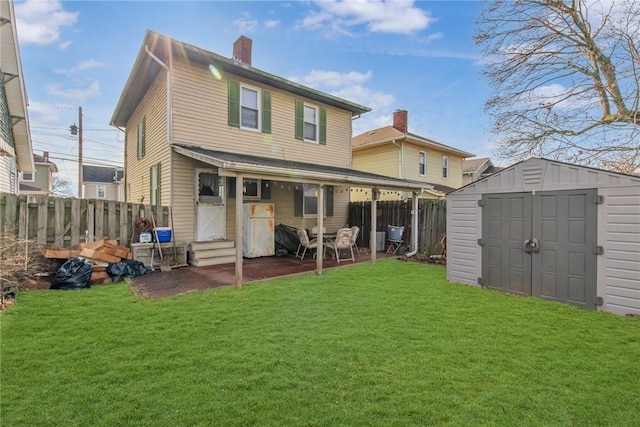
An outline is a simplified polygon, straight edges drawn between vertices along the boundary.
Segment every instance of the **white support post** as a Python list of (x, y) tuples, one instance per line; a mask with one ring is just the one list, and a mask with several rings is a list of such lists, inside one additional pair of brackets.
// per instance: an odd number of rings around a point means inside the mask
[(236, 276), (236, 289), (242, 289), (243, 271), (243, 261), (242, 257), (243, 235), (243, 178), (241, 174), (236, 177), (236, 206), (235, 210), (236, 234), (235, 238), (236, 252), (235, 272)]
[(371, 259), (373, 265), (376, 261), (377, 251), (377, 237), (376, 233), (377, 227), (377, 201), (379, 190), (375, 188), (372, 188), (371, 214), (371, 222), (370, 241)]
[(324, 221), (324, 213), (325, 209), (324, 204), (325, 204), (324, 199), (325, 199), (324, 192), (324, 185), (318, 185), (318, 205), (317, 226), (318, 230), (317, 235), (316, 263), (316, 275), (323, 275), (323, 243)]

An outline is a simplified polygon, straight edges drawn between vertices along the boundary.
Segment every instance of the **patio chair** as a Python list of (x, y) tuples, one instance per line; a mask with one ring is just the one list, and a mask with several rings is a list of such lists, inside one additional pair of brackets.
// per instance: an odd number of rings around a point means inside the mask
[(334, 250), (335, 258), (339, 264), (341, 259), (340, 254), (341, 250), (349, 250), (351, 253), (351, 260), (355, 263), (355, 259), (353, 251), (352, 238), (353, 233), (351, 228), (342, 228), (337, 231), (335, 240), (330, 240), (325, 243), (325, 256), (327, 248)]
[(359, 251), (359, 249), (357, 245), (357, 240), (359, 233), (359, 227), (357, 226), (353, 226), (351, 227), (352, 233), (352, 245), (355, 249), (355, 253), (358, 257), (360, 256)]
[[(298, 248), (296, 252), (296, 258), (300, 257), (303, 261), (307, 251), (308, 250), (317, 249), (317, 240), (315, 239), (310, 240), (305, 229), (301, 228), (297, 228), (296, 231), (300, 241)], [(301, 254), (300, 252), (302, 248), (304, 248)]]

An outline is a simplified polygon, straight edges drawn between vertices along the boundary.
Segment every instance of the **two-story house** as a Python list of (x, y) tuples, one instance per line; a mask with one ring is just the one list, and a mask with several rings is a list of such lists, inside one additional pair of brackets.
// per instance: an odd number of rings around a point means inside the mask
[[(473, 157), (473, 154), (448, 146), (409, 132), (408, 127), (408, 112), (404, 110), (396, 110), (393, 116), (393, 125), (364, 132), (354, 137), (352, 143), (352, 167), (359, 170), (371, 172), (397, 178), (422, 182), (427, 186), (433, 186), (421, 193), (420, 198), (442, 198), (450, 191), (462, 186), (462, 162), (464, 158)], [(412, 197), (407, 192), (390, 190), (381, 192), (380, 200), (402, 200)], [(351, 201), (371, 200), (371, 191), (363, 188), (351, 188)]]
[[(279, 223), (299, 227), (335, 230), (347, 224), (349, 187), (355, 185), (377, 189), (390, 188), (421, 193), (424, 184), (353, 170), (350, 163), (352, 120), (369, 111), (367, 107), (327, 94), (255, 68), (251, 65), (252, 40), (242, 36), (233, 44), (233, 55), (230, 59), (154, 32), (148, 31), (110, 123), (125, 130), (125, 191), (127, 200), (172, 207), (174, 237), (180, 241), (191, 242), (190, 260), (193, 265), (208, 265), (234, 261), (241, 266), (243, 244), (258, 237), (249, 235), (249, 219), (258, 214), (269, 218), (267, 228)], [(210, 251), (214, 249), (227, 255), (214, 257)], [(262, 239), (272, 239), (266, 231)], [(322, 257), (317, 257), (320, 270)]]
[(19, 186), (20, 190), (20, 194), (47, 196), (51, 195), (53, 191), (53, 174), (58, 172), (57, 166), (54, 162), (50, 161), (49, 152), (44, 151), (42, 156), (34, 154), (33, 157), (35, 168), (34, 172), (22, 172), (20, 176)]
[(122, 183), (124, 172), (122, 168), (88, 165), (83, 165), (83, 198), (92, 199), (100, 199), (116, 201), (124, 201), (124, 195)]
[(19, 190), (18, 179), (20, 173), (33, 173), (35, 169), (30, 131), (27, 110), (27, 101), (17, 36), (15, 15), (12, 0), (0, 1), (0, 72), (2, 79), (0, 83), (0, 193), (18, 194)]

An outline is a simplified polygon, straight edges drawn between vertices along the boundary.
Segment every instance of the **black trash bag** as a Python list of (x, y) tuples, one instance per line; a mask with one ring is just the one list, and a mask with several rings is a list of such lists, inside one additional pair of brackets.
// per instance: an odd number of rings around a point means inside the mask
[(93, 269), (91, 265), (86, 263), (84, 260), (77, 258), (70, 258), (60, 267), (56, 273), (51, 289), (72, 290), (90, 288), (90, 282)]
[(277, 224), (274, 232), (275, 246), (275, 252), (277, 256), (286, 256), (290, 254), (295, 254), (300, 242), (295, 227), (288, 226), (283, 224)]
[(145, 267), (143, 263), (139, 261), (135, 260), (125, 260), (115, 263), (109, 263), (107, 268), (107, 272), (112, 279), (112, 282), (115, 283), (121, 281), (122, 277), (130, 277), (134, 278), (143, 275), (148, 274), (151, 270)]

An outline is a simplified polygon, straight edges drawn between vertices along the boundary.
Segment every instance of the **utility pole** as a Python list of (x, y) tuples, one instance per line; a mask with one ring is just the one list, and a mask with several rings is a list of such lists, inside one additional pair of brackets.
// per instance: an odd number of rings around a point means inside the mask
[(78, 109), (79, 113), (79, 125), (77, 126), (74, 124), (70, 126), (70, 133), (73, 135), (78, 135), (79, 139), (79, 146), (78, 177), (78, 199), (82, 198), (83, 178), (83, 140), (83, 128), (82, 121), (83, 117), (81, 105)]

